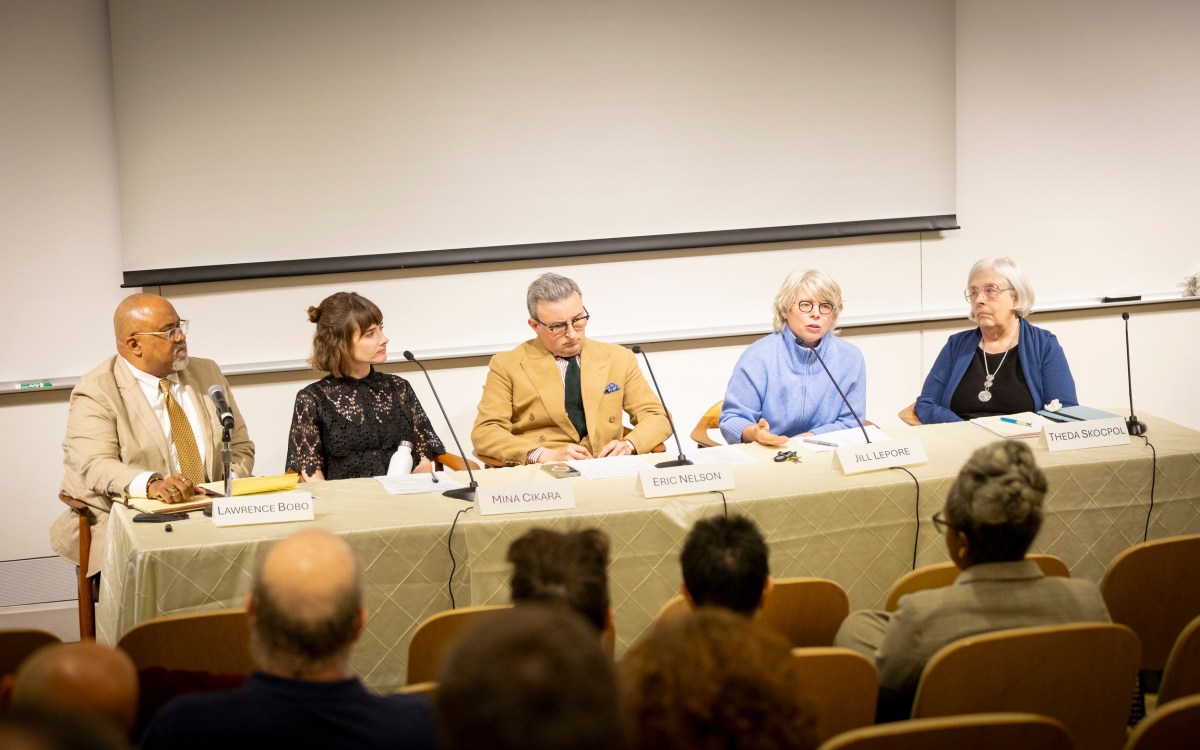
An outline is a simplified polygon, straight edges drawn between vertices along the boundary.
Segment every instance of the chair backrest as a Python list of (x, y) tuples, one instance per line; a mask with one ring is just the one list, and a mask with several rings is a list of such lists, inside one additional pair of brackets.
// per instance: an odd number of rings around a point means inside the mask
[(1136, 634), (1123, 625), (1107, 623), (1079, 623), (1006, 630), (965, 638), (941, 649), (924, 667), (913, 706), (913, 719), (989, 711), (1029, 712), (1057, 718), (1068, 728), (1076, 747), (1092, 750), (1115, 750), (1123, 745), (1137, 673), (1139, 652)]
[(118, 641), (117, 648), (127, 652), (139, 669), (158, 667), (166, 669), (208, 672), (213, 674), (248, 675), (256, 668), (250, 653), (250, 623), (246, 611), (238, 609), (200, 612), (164, 617), (142, 623), (127, 631)]
[(1101, 591), (1113, 621), (1127, 625), (1137, 634), (1142, 646), (1141, 668), (1145, 670), (1162, 670), (1180, 632), (1191, 620), (1200, 615), (1200, 534), (1169, 538), (1136, 544), (1119, 554), (1109, 566), (1100, 584)]
[(59, 637), (51, 633), (34, 629), (10, 629), (0, 631), (0, 676), (15, 673), (20, 664), (32, 653), (43, 646), (61, 642)]
[(1157, 698), (1157, 705), (1161, 706), (1176, 699), (1194, 695), (1200, 695), (1200, 617), (1196, 617), (1181, 633), (1167, 660)]
[(655, 622), (664, 621), (685, 615), (691, 611), (690, 605), (682, 594), (676, 594), (661, 608), (655, 618)]
[(849, 613), (849, 601), (846, 593), (836, 582), (826, 579), (809, 577), (779, 578), (759, 615), (759, 621), (776, 630), (789, 639), (793, 647), (831, 646), (838, 629)]
[(411, 684), (401, 687), (396, 693), (408, 695), (415, 694), (425, 695), (432, 700), (436, 695), (438, 686), (438, 682), (428, 681)]
[(898, 414), (898, 418), (907, 425), (914, 426), (920, 426), (922, 423), (915, 412), (915, 402), (902, 409)]
[(1161, 706), (1142, 721), (1130, 736), (1125, 746), (1125, 750), (1179, 750), (1183, 748), (1194, 748), (1200, 745), (1200, 695), (1193, 695), (1173, 702), (1166, 706)]
[(823, 741), (843, 732), (873, 724), (875, 719), (875, 707), (878, 688), (878, 677), (874, 664), (863, 655), (849, 649), (832, 647), (793, 648), (792, 654), (797, 666), (800, 695), (814, 708), (818, 741)]
[(723, 406), (723, 401), (718, 401), (703, 414), (697, 423), (690, 436), (699, 448), (720, 446), (722, 444), (709, 437), (709, 430), (718, 427), (720, 414)]
[(1052, 718), (1026, 713), (983, 713), (959, 716), (903, 721), (853, 730), (833, 738), (820, 746), (819, 750), (928, 750), (932, 748), (969, 748), (973, 750), (1008, 750), (1013, 747), (1022, 750), (1073, 750), (1073, 745), (1065, 725)]
[(436, 681), (443, 657), (465, 628), (478, 618), (495, 611), (512, 607), (507, 605), (484, 605), (458, 608), (437, 613), (424, 620), (415, 630), (409, 644), (407, 667), (407, 684)]
[[(960, 570), (953, 562), (944, 562), (918, 568), (903, 575), (894, 583), (887, 596), (884, 607), (885, 611), (891, 612), (896, 610), (899, 600), (903, 596), (916, 591), (943, 587), (951, 584), (956, 580)], [(1036, 562), (1045, 576), (1071, 577), (1065, 562), (1056, 556), (1043, 554), (1028, 554), (1025, 559)]]

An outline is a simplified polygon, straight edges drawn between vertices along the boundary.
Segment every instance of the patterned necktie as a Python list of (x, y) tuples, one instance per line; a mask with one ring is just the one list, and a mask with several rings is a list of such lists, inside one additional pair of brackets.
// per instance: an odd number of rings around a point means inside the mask
[(205, 474), (193, 432), (185, 412), (171, 394), (171, 380), (164, 378), (159, 381), (160, 391), (163, 393), (171, 427), (172, 439), (175, 445), (180, 468), (185, 477), (197, 485), (205, 481)]
[(565, 405), (568, 418), (577, 431), (581, 439), (587, 436), (587, 428), (581, 392), (581, 383), (580, 368), (576, 357), (572, 357), (567, 360), (567, 367), (565, 377)]

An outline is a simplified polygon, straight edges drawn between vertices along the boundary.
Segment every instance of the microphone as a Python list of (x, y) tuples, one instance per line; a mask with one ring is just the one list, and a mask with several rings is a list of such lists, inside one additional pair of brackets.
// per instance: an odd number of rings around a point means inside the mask
[(856, 422), (862, 431), (867, 444), (872, 444), (867, 432), (864, 424), (852, 407), (846, 396), (824, 362), (823, 359), (817, 350), (816, 346), (809, 346), (798, 335), (795, 340), (799, 347), (810, 350), (815, 355), (846, 406), (850, 411)]
[(1131, 363), (1128, 322), (1130, 317), (1129, 312), (1122, 312), (1122, 317), (1125, 322), (1125, 337), (1127, 361), (1127, 374), (1130, 410), (1130, 415), (1126, 421), (1128, 434), (1132, 436), (1137, 436), (1144, 435), (1148, 430), (1147, 425), (1136, 417), (1133, 406), (1133, 395), (1132, 386)]
[(233, 414), (222, 388), (217, 384), (213, 384), (208, 389), (207, 394), (213, 402), (216, 408), (218, 419), (226, 429), (232, 429), (234, 425), (234, 419)]
[(424, 374), (432, 392), (450, 431), (460, 455), (464, 457), (464, 462), (469, 478), (469, 486), (447, 490), (441, 493), (445, 496), (470, 502), (474, 501), (477, 484), (475, 480), (468, 461), (442, 403), (427, 371), (423, 364), (409, 351), (404, 351), (403, 356), (406, 360), (417, 364)]
[(690, 465), (694, 463), (687, 459), (682, 451), (682, 447), (669, 410), (666, 406), (660, 389), (646, 354), (640, 345), (634, 345), (631, 350), (636, 354), (641, 354), (650, 373), (656, 391), (663, 406), (677, 446), (678, 452), (677, 460), (666, 461), (655, 464), (655, 468), (664, 468)]

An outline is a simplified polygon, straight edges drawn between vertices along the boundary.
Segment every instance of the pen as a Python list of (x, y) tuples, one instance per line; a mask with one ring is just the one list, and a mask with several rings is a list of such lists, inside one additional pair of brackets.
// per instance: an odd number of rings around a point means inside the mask
[(1031, 427), (1032, 423), (1017, 420), (1013, 418), (1007, 417), (1001, 417), (1000, 421), (1025, 427)]
[(819, 440), (810, 438), (803, 438), (801, 442), (818, 445), (826, 447), (838, 448), (839, 444)]

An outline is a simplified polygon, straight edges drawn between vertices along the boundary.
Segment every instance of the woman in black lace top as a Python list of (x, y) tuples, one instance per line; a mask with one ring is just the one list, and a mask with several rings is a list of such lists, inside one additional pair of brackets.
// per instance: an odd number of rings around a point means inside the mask
[(310, 365), (330, 374), (298, 391), (290, 433), (286, 469), (299, 472), (303, 482), (386, 475), (390, 459), (403, 440), (413, 444), (414, 472), (429, 472), (433, 461), (444, 449), (409, 383), (399, 376), (377, 372), (372, 365), (386, 361), (388, 340), (383, 333), (382, 316), (377, 305), (353, 292), (338, 292), (307, 311), (310, 321), (316, 324)]

